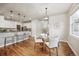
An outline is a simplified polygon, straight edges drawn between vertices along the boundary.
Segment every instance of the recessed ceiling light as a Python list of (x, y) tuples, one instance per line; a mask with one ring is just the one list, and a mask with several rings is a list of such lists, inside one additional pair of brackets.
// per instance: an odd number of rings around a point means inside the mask
[(25, 16), (24, 17), (25, 19)]
[(19, 12), (18, 15), (21, 15)]
[(13, 11), (14, 10), (10, 10), (11, 14)]

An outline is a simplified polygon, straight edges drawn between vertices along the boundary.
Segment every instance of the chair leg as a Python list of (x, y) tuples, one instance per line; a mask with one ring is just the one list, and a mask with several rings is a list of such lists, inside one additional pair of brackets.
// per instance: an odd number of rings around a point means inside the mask
[(56, 53), (58, 57), (58, 48), (56, 46)]
[(34, 50), (35, 52), (36, 45), (35, 43), (34, 46)]
[(1, 57), (2, 50), (0, 47), (0, 55)]
[(46, 53), (46, 46), (44, 46), (44, 49)]
[(43, 43), (41, 43), (42, 48), (41, 49), (43, 53)]
[(51, 56), (51, 49), (49, 47), (49, 56)]
[(46, 51), (46, 46), (47, 45), (43, 44), (43, 49), (45, 53)]

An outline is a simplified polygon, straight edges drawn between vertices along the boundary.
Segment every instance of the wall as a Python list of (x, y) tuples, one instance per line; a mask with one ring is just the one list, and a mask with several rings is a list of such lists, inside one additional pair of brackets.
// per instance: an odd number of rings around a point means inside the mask
[(31, 24), (32, 26), (32, 36), (35, 37), (36, 37), (36, 26), (37, 20), (32, 20)]
[(67, 41), (67, 15), (63, 13), (64, 14), (60, 14), (49, 17), (49, 35), (52, 36), (54, 36), (58, 31), (58, 33), (60, 36), (60, 41)]
[(41, 30), (42, 28), (42, 24), (38, 21), (40, 20), (32, 20), (31, 24), (32, 22), (31, 26), (32, 24), (32, 36), (37, 37), (39, 37), (42, 32)]
[(0, 16), (0, 27), (5, 28), (16, 28), (16, 26), (17, 24), (22, 25), (21, 23), (12, 21), (4, 20), (4, 16)]
[(79, 38), (74, 36), (70, 34), (70, 16), (73, 15), (76, 10), (78, 10), (79, 6), (79, 4), (73, 4), (68, 13), (68, 17), (69, 15), (68, 20), (68, 36), (69, 34), (68, 43), (71, 48), (72, 48), (73, 52), (77, 55), (79, 55)]

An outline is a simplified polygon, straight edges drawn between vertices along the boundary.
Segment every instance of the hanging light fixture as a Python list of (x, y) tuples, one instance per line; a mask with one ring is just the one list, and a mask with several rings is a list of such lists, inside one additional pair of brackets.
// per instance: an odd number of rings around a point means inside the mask
[(13, 21), (12, 17), (13, 19), (13, 10), (10, 10), (8, 14), (6, 15), (5, 16), (5, 20), (8, 20)]
[(44, 19), (47, 20), (49, 19), (49, 16), (47, 14), (47, 8), (45, 8), (45, 14)]
[(18, 21), (20, 21), (21, 23), (20, 16), (22, 14), (18, 13)]
[(12, 21), (13, 14), (13, 10), (10, 10), (10, 18)]

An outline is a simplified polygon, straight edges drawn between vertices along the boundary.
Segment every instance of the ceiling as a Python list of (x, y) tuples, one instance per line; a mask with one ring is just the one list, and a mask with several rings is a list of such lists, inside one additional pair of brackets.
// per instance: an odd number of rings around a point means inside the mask
[[(12, 10), (13, 11), (12, 16), (13, 14), (12, 19), (15, 20), (19, 20), (19, 19), (24, 21), (28, 21), (29, 20), (42, 18), (45, 14), (45, 8), (48, 8), (47, 13), (49, 16), (56, 14), (67, 12), (72, 4), (70, 3), (0, 3), (0, 14), (5, 16), (5, 18), (10, 18), (10, 14), (11, 16), (10, 10)], [(22, 15), (18, 16), (18, 14), (19, 13)], [(25, 19), (24, 17), (25, 15)]]

